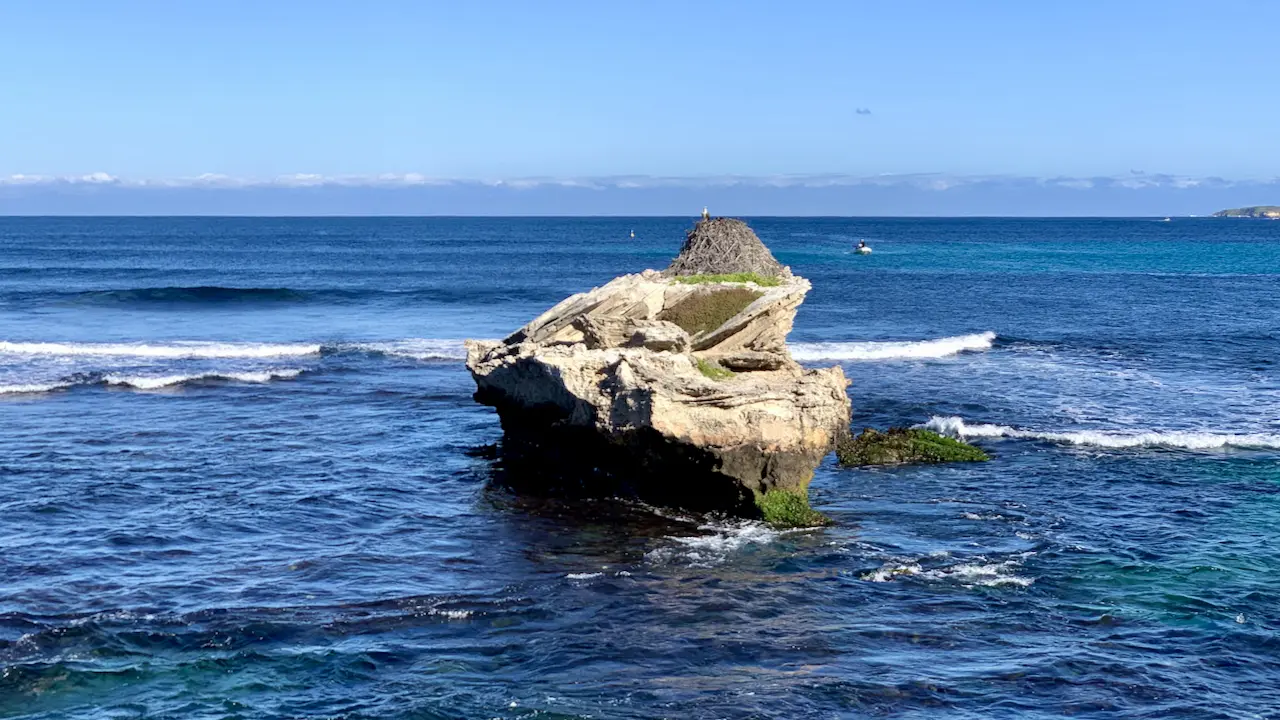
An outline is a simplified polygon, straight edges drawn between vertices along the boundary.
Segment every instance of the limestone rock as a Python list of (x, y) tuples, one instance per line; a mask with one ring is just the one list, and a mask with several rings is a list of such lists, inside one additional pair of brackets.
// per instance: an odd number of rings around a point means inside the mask
[(641, 321), (637, 323), (628, 343), (629, 347), (640, 347), (655, 351), (664, 351), (682, 353), (689, 351), (690, 345), (689, 334), (673, 322), (660, 321)]
[(596, 316), (584, 314), (574, 319), (569, 325), (582, 333), (582, 342), (590, 349), (602, 349), (622, 347), (642, 347), (657, 351), (686, 352), (690, 346), (689, 334), (674, 323), (661, 320), (649, 320), (626, 317)]
[[(477, 384), (476, 399), (497, 409), (504, 430), (503, 459), (512, 484), (577, 494), (631, 496), (663, 505), (760, 517), (764, 495), (804, 498), (814, 469), (848, 427), (850, 405), (841, 368), (804, 369), (791, 359), (784, 341), (810, 283), (789, 273), (778, 286), (762, 287), (744, 283), (683, 284), (654, 271), (619, 277), (601, 287), (569, 297), (500, 342), (467, 341), (467, 364)], [(733, 314), (715, 327), (690, 329), (662, 318), (676, 305), (724, 313), (726, 301)], [(698, 360), (715, 362), (736, 372), (717, 381), (698, 369)], [(714, 316), (694, 313), (680, 318)]]

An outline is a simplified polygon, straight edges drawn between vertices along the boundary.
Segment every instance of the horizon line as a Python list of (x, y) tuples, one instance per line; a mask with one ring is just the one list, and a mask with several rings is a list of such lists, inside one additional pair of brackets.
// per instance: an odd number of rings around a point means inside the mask
[[(197, 219), (509, 219), (677, 219), (700, 218), (697, 214), (686, 215), (666, 214), (307, 214), (106, 214), (98, 213), (20, 214), (0, 212), (0, 219)], [(1023, 220), (1160, 220), (1165, 218), (1185, 220), (1197, 219), (1232, 220), (1270, 219), (1199, 214), (1150, 215), (1146, 214), (1122, 215), (1023, 215), (1001, 214), (951, 215), (939, 214), (758, 214), (734, 214), (714, 217), (759, 219), (838, 219), (845, 220), (872, 219), (876, 220), (901, 219), (989, 220), (998, 219)]]

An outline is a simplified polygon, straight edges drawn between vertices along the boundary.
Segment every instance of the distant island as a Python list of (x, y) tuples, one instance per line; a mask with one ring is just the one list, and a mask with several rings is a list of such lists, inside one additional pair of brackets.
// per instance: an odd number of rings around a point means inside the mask
[(1264, 219), (1280, 219), (1280, 206), (1254, 206), (1248, 207), (1222, 210), (1213, 214), (1213, 217), (1261, 218)]

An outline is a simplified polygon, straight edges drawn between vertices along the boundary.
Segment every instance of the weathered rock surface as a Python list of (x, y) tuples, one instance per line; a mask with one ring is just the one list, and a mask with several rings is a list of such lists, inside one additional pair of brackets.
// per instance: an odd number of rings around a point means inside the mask
[[(467, 365), (477, 384), (476, 400), (497, 408), (504, 430), (503, 457), (513, 478), (538, 488), (596, 495), (631, 495), (657, 504), (759, 517), (770, 504), (760, 502), (764, 496), (794, 495), (807, 508), (807, 486), (817, 465), (848, 427), (850, 405), (841, 368), (804, 369), (791, 359), (784, 342), (810, 282), (786, 272), (777, 286), (761, 287), (746, 283), (683, 284), (660, 272), (625, 275), (589, 292), (571, 296), (500, 342), (468, 341)], [(694, 319), (733, 313), (711, 328), (696, 327)], [(709, 363), (735, 371), (718, 380), (704, 372)], [(685, 328), (666, 319), (678, 305)]]

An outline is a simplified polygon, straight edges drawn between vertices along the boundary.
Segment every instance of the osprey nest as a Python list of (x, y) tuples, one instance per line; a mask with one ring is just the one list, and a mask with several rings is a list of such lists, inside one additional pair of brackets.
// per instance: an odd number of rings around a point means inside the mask
[(708, 274), (754, 273), (766, 277), (779, 277), (787, 274), (784, 268), (746, 223), (732, 218), (713, 218), (699, 221), (689, 233), (681, 251), (664, 273), (669, 276), (678, 276)]

